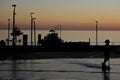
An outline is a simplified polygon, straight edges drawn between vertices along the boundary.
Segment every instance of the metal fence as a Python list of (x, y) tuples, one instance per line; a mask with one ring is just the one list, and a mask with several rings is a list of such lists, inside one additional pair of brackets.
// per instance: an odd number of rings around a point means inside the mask
[[(120, 45), (120, 42), (110, 42), (110, 45)], [(105, 45), (105, 42), (98, 42), (98, 45)], [(90, 42), (90, 45), (96, 45), (96, 42)]]
[[(120, 42), (110, 42), (110, 45), (120, 45)], [(21, 42), (17, 42), (16, 45), (18, 45), (22, 46), (23, 44), (22, 40)], [(105, 42), (98, 42), (98, 45), (105, 45)], [(90, 42), (90, 45), (96, 45), (96, 42)], [(29, 42), (26, 44), (30, 46), (31, 44), (31, 42)], [(12, 42), (9, 42), (9, 45), (12, 45)], [(36, 44), (33, 43), (33, 45), (38, 45), (36, 41)], [(6, 40), (6, 45), (8, 45), (7, 42)]]

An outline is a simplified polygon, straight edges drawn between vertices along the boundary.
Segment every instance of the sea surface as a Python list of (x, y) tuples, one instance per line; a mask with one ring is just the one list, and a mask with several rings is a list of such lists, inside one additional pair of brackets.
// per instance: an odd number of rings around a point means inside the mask
[(111, 59), (110, 62), (111, 69), (110, 72), (103, 73), (101, 69), (101, 62), (104, 60), (101, 58), (86, 58), (82, 59), (43, 59), (25, 60), (9, 60), (0, 61), (0, 80), (120, 80), (120, 60), (119, 58)]
[[(92, 31), (90, 30), (86, 31), (82, 30), (62, 30), (61, 33), (61, 38), (65, 41), (69, 41), (76, 42), (74, 41), (88, 42), (90, 38), (91, 45), (95, 45), (96, 41), (96, 31)], [(120, 31), (98, 31), (98, 44), (100, 45), (104, 45), (104, 41), (107, 39), (109, 39), (111, 41), (111, 45), (120, 45), (120, 36), (119, 38), (120, 34)], [(6, 30), (0, 30), (0, 40), (6, 40), (8, 37), (8, 31)], [(43, 39), (45, 35), (46, 36), (49, 32), (49, 30), (36, 30), (36, 40), (38, 40), (38, 34), (41, 34), (42, 36)], [(28, 41), (30, 45), (31, 36), (31, 34), (30, 30), (21, 30), (23, 33), (28, 35)], [(21, 43), (19, 44), (22, 44), (22, 36), (19, 36), (18, 39), (21, 39)], [(59, 38), (60, 36), (60, 31), (56, 30), (56, 33), (57, 31)], [(12, 39), (12, 36), (9, 38)]]

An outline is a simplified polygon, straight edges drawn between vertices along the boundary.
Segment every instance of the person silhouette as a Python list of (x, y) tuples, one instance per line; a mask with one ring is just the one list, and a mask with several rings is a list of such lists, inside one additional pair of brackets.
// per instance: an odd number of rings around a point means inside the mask
[(104, 60), (102, 64), (102, 66), (106, 66), (106, 62), (109, 61), (110, 55), (110, 44), (109, 46), (110, 40), (108, 38), (106, 41), (105, 39), (105, 44), (106, 42), (104, 49)]

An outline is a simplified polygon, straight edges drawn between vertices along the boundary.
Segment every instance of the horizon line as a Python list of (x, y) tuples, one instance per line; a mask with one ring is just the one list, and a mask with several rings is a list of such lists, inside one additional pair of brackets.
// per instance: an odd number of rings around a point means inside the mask
[[(64, 30), (78, 30), (91, 31), (96, 31), (96, 29), (61, 29)], [(120, 29), (100, 29), (97, 31), (120, 31)], [(58, 29), (35, 29), (38, 30), (60, 30)], [(19, 29), (22, 30), (32, 30), (30, 29)], [(1, 30), (9, 30), (7, 29), (0, 29)], [(11, 28), (10, 30), (12, 30)]]

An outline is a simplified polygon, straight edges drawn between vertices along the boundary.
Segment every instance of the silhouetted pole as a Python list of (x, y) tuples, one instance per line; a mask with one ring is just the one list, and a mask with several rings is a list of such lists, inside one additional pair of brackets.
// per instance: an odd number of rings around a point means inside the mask
[(60, 40), (61, 38), (62, 34), (61, 36), (62, 32), (62, 25), (58, 25), (60, 30)]
[(31, 45), (33, 45), (33, 18), (32, 14), (35, 14), (31, 12), (30, 14), (31, 18)]
[(59, 28), (59, 26), (58, 24), (55, 28), (54, 26), (54, 29), (58, 35)]
[(62, 32), (62, 26), (60, 24), (60, 40), (61, 38), (62, 34), (61, 36)]
[(7, 43), (9, 47), (10, 34), (10, 19), (8, 19), (8, 40)]
[(33, 18), (34, 28), (34, 45), (36, 45), (36, 26), (35, 19), (37, 18)]
[(96, 47), (98, 44), (98, 21), (96, 21)]
[(15, 14), (16, 16), (15, 9), (16, 5), (14, 4), (11, 6), (14, 8), (13, 11), (13, 41), (12, 45), (16, 45), (15, 38)]
[(91, 43), (91, 39), (89, 37), (89, 45)]

